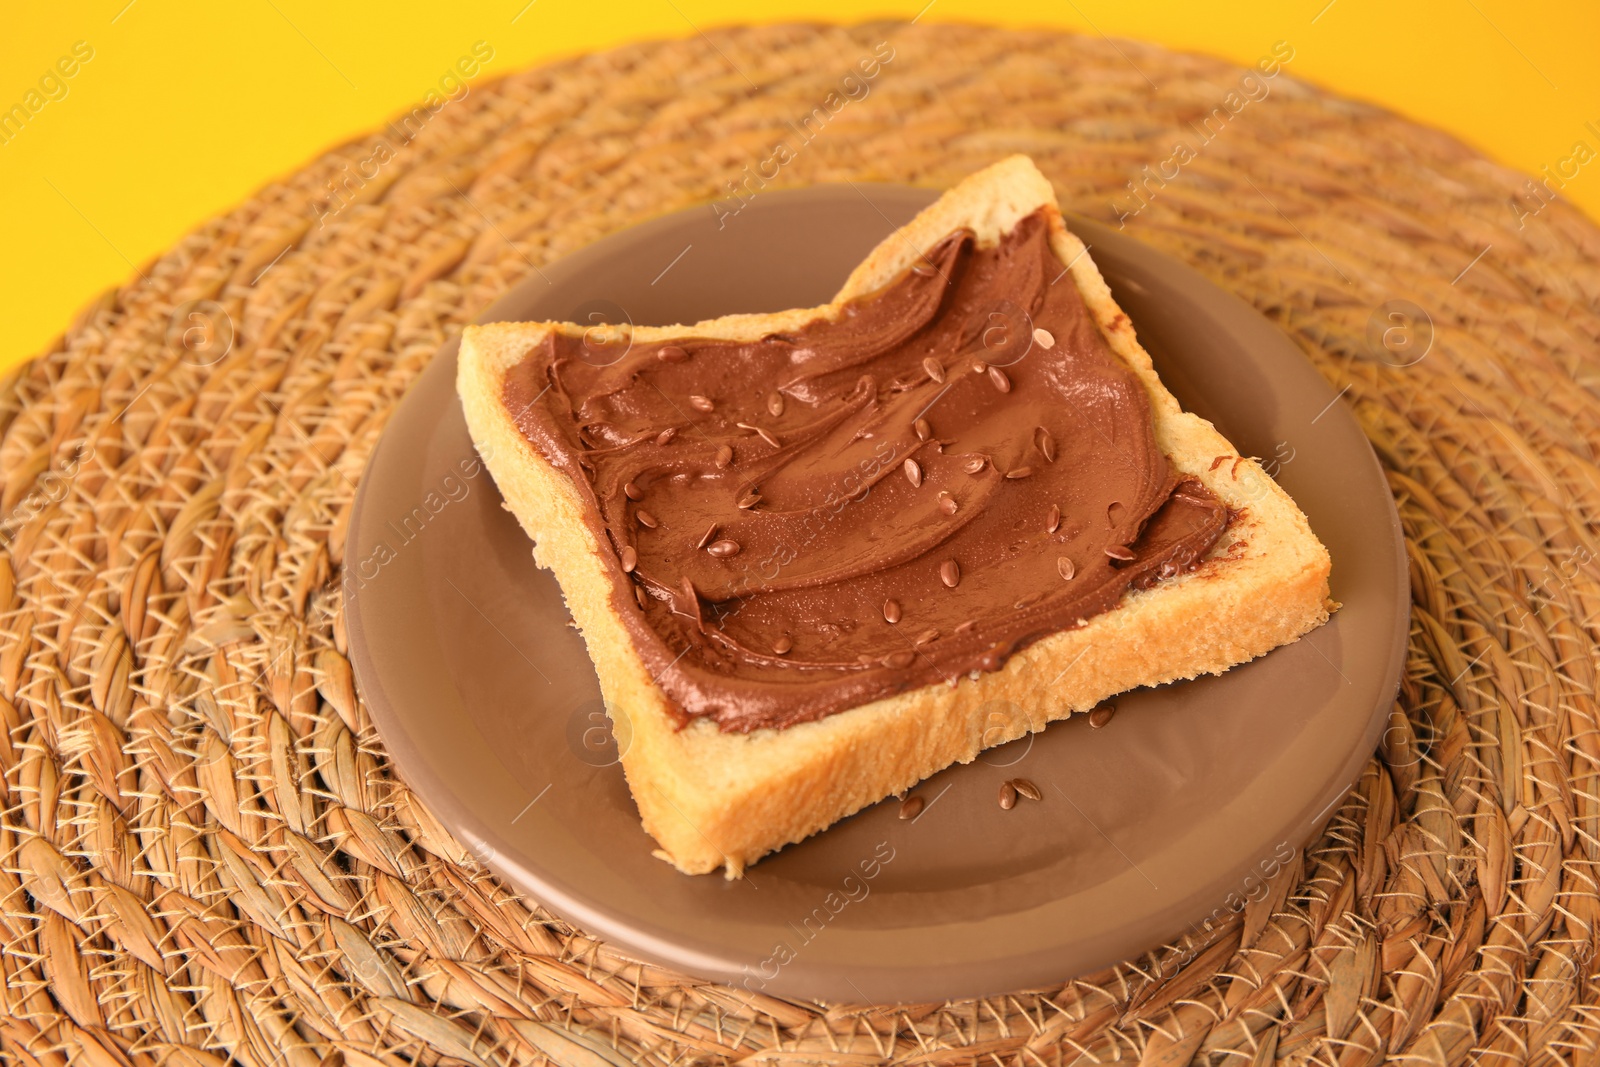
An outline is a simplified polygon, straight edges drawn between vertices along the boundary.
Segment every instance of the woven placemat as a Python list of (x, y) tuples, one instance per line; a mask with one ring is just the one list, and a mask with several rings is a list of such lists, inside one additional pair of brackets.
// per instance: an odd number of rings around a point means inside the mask
[[(1100, 38), (937, 25), (741, 29), (620, 49), (511, 76), (332, 152), (203, 227), (85, 312), (60, 342), (0, 386), (1, 604), (0, 1063), (39, 1064), (767, 1063), (1299, 1063), (1592, 1061), (1600, 1029), (1594, 946), (1600, 911), (1600, 739), (1595, 702), (1600, 406), (1600, 230), (1567, 205), (1440, 134), (1292, 82), (1293, 59), (1264, 41), (1271, 79), (1223, 63)], [(1095, 976), (979, 1001), (875, 1008), (787, 1001), (704, 983), (631, 961), (515, 896), (483, 870), (396, 778), (351, 681), (337, 591), (354, 486), (395, 402), (437, 349), (497, 295), (539, 265), (639, 219), (715, 197), (845, 178), (943, 184), (1016, 150), (1034, 156), (1071, 211), (1117, 223), (1252, 302), (1294, 338), (1351, 403), (1386, 465), (1406, 531), (1415, 603), (1408, 673), (1384, 743), (1322, 838), (1182, 940)]]

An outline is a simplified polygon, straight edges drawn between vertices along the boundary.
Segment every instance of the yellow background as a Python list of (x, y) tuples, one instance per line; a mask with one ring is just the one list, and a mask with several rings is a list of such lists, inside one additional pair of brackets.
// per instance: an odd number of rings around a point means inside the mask
[[(67, 96), (48, 103), (0, 152), (0, 309), (0, 366), (42, 350), (92, 296), (124, 279), (194, 226), (327, 147), (379, 123), (423, 95), (476, 40), (488, 41), (495, 53), (479, 80), (553, 58), (638, 39), (686, 36), (715, 25), (806, 19), (851, 21), (890, 16), (1057, 27), (1147, 40), (1251, 63), (1281, 38), (1296, 47), (1292, 75), (1442, 127), (1504, 162), (1530, 172), (1567, 157), (1578, 139), (1600, 152), (1600, 141), (1583, 123), (1600, 124), (1600, 4), (1592, 0), (1245, 0), (1205, 5), (1189, 0), (1001, 2), (994, 0), (941, 0), (857, 6), (831, 0), (736, 3), (725, 0), (472, 0), (429, 4), (343, 5), (322, 0), (133, 0), (100, 0), (79, 4), (16, 4), (0, 16), (0, 111), (10, 109), (80, 40), (95, 54), (67, 83)], [(1600, 162), (1581, 169), (1564, 194), (1600, 218)]]

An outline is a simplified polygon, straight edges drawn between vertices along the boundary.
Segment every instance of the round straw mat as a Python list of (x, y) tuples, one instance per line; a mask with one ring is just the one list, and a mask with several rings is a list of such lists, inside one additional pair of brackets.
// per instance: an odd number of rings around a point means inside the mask
[[(1438, 1065), (1593, 1059), (1600, 1033), (1595, 957), (1600, 847), (1600, 739), (1595, 700), (1596, 522), (1600, 517), (1600, 231), (1568, 205), (1443, 135), (1304, 86), (1206, 59), (1089, 37), (939, 25), (733, 29), (576, 59), (511, 76), (330, 153), (206, 224), (84, 312), (60, 341), (0, 384), (5, 553), (0, 558), (0, 802), (0, 1062), (18, 1064), (867, 1063), (1372, 1063), (1389, 1056)], [(1415, 604), (1408, 672), (1383, 745), (1319, 841), (1181, 940), (1091, 977), (975, 1001), (875, 1007), (783, 1001), (638, 964), (518, 898), (483, 870), (396, 778), (351, 680), (337, 591), (354, 486), (394, 404), (440, 345), (526, 272), (622, 226), (731, 191), (852, 179), (944, 185), (1012, 151), (1032, 154), (1072, 211), (1112, 222), (1201, 270), (1275, 320), (1344, 393), (1384, 461), (1405, 527)]]

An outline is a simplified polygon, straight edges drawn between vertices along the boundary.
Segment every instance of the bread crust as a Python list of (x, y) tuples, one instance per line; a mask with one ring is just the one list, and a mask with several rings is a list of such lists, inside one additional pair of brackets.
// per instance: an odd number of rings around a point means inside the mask
[(1022, 218), (1044, 207), (1052, 245), (1113, 352), (1134, 371), (1150, 395), (1156, 440), (1178, 471), (1195, 476), (1238, 515), (1196, 570), (1126, 595), (1116, 608), (1018, 651), (1000, 671), (924, 687), (788, 728), (726, 734), (703, 718), (679, 730), (613, 605), (606, 551), (584, 520), (586, 505), (575, 484), (533, 449), (501, 402), (505, 374), (550, 330), (579, 334), (583, 328), (563, 323), (500, 323), (465, 329), (456, 382), (472, 438), (514, 515), (534, 542), (537, 562), (555, 574), (597, 669), (628, 782), (647, 832), (661, 845), (655, 854), (689, 874), (723, 869), (734, 878), (750, 863), (950, 766), (1133, 688), (1225, 671), (1303, 635), (1328, 619), (1329, 555), (1292, 499), (1251, 459), (1243, 458), (1207, 421), (1183, 411), (1162, 382), (1083, 244), (1064, 225), (1050, 184), (1026, 156), (1013, 156), (967, 178), (882, 243), (856, 268), (830, 304), (772, 314), (728, 316), (687, 326), (635, 327), (632, 337), (643, 343), (686, 337), (752, 340), (837, 314), (842, 303), (885, 285), (950, 233), (965, 226), (990, 246)]

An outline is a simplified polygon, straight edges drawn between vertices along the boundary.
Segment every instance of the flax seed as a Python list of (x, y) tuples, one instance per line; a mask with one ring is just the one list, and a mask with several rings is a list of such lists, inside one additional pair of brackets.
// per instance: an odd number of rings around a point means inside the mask
[(735, 424), (737, 427), (754, 433), (758, 435), (771, 446), (775, 448), (781, 447), (781, 442), (766, 430), (756, 425), (740, 422)]
[(1054, 463), (1057, 453), (1056, 446), (1053, 436), (1041, 426), (1036, 432), (1036, 445), (1047, 462)]

